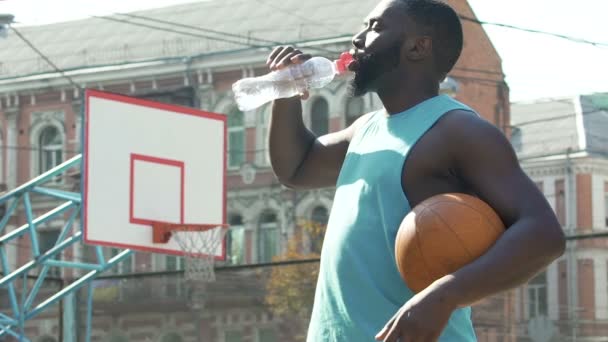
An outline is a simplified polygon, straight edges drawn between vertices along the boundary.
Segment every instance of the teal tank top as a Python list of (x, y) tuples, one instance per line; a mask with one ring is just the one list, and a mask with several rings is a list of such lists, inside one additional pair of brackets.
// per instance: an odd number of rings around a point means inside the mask
[[(438, 95), (403, 112), (390, 116), (383, 110), (373, 113), (365, 124), (360, 127), (351, 140), (339, 177), (322, 250), (319, 276), (316, 289), (313, 309), (306, 342), (375, 342), (375, 336), (401, 306), (413, 296), (400, 276), (395, 262), (394, 244), (397, 231), (403, 219), (412, 210), (402, 188), (402, 170), (409, 152), (418, 140), (447, 112), (458, 109), (475, 112), (467, 106), (445, 95)], [(467, 342), (476, 340), (471, 318), (471, 309), (467, 307), (454, 311), (440, 338), (441, 342), (452, 341)]]

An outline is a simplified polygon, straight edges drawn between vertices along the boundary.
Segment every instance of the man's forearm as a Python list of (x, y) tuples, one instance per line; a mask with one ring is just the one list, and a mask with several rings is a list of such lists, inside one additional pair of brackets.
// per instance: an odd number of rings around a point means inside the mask
[[(524, 284), (534, 275), (551, 263), (563, 253), (565, 243), (563, 233), (560, 228), (547, 228), (541, 220), (523, 219), (510, 227), (490, 250), (477, 260), (466, 266), (456, 272), (437, 281), (431, 286), (445, 295), (447, 300), (451, 300), (455, 306), (460, 307), (468, 306), (490, 295)], [(546, 220), (549, 227), (553, 227), (551, 217)]]
[(292, 179), (316, 138), (313, 133), (306, 128), (303, 122), (302, 115), (301, 101), (298, 97), (297, 98), (281, 99), (274, 101), (272, 108), (272, 112), (269, 133), (269, 151), (271, 163), (274, 171), (277, 176), (282, 182), (287, 183)]

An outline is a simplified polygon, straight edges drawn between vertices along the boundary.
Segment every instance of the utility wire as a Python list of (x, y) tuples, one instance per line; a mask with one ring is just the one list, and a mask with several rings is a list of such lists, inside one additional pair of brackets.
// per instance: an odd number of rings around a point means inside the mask
[(507, 28), (524, 32), (540, 34), (547, 35), (579, 43), (587, 44), (598, 47), (608, 47), (608, 43), (597, 42), (575, 37), (565, 35), (546, 31), (539, 30), (520, 27), (518, 26), (500, 23), (490, 22), (480, 20), (463, 15), (459, 15), (460, 19), (482, 25), (489, 25)]
[(123, 23), (158, 30), (174, 33), (186, 35), (194, 37), (224, 42), (256, 48), (268, 48), (268, 45), (260, 45), (248, 43), (243, 42), (235, 40), (231, 40), (223, 38), (215, 37), (208, 35), (199, 34), (185, 31), (181, 31), (177, 30), (150, 25), (142, 23), (137, 23), (132, 21), (110, 17), (104, 16), (92, 16), (95, 18), (111, 21)]
[[(270, 45), (274, 46), (286, 44), (283, 42), (281, 42), (259, 38), (241, 35), (232, 33), (219, 31), (180, 23), (144, 16), (125, 13), (116, 13), (116, 14), (124, 16), (166, 24), (184, 28), (226, 36), (236, 38), (246, 39), (247, 41), (254, 40), (266, 44), (266, 46)], [(334, 55), (340, 53), (337, 51), (331, 50), (320, 47), (316, 47), (312, 46), (311, 48), (316, 50), (321, 51)], [(249, 43), (246, 44), (255, 48), (256, 46)]]
[(43, 53), (37, 48), (24, 36), (14, 27), (11, 24), (10, 28), (16, 33), (19, 38), (23, 41), (42, 58), (57, 72), (61, 74), (64, 78), (68, 80), (71, 85), (78, 89), (82, 88), (71, 78), (71, 77), (64, 73), (64, 71), (58, 67)]

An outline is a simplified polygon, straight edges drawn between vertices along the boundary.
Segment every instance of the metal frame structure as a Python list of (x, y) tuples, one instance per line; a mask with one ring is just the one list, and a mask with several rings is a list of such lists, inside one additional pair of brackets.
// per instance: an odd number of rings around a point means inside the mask
[[(72, 228), (77, 217), (82, 214), (82, 197), (79, 193), (49, 188), (42, 185), (73, 168), (82, 166), (82, 154), (74, 157), (24, 184), (0, 196), (0, 204), (7, 204), (7, 211), (0, 220), (0, 261), (2, 269), (0, 288), (6, 288), (12, 314), (0, 311), (0, 340), (9, 335), (25, 342), (31, 341), (25, 335), (25, 322), (35, 317), (49, 307), (68, 297), (84, 286), (88, 285), (87, 297), (86, 342), (90, 342), (93, 298), (92, 280), (105, 271), (131, 256), (132, 251), (127, 249), (122, 251), (112, 258), (106, 260), (101, 246), (94, 246), (98, 263), (88, 263), (58, 260), (57, 256), (69, 247), (83, 240), (83, 232)], [(75, 280), (50, 297), (40, 301), (36, 300), (50, 267), (54, 267), (85, 270), (89, 272)], [(59, 218), (67, 218), (54, 247), (41, 254), (37, 230), (37, 226)], [(10, 242), (29, 234), (31, 261), (12, 269), (7, 254), (7, 246)], [(43, 195), (64, 202), (53, 209), (35, 218), (32, 209), (31, 194)], [(23, 205), (27, 223), (8, 232), (6, 228), (10, 219), (16, 213), (19, 203)], [(32, 269), (39, 269), (34, 284), (29, 289), (27, 280)], [(16, 282), (22, 278), (21, 297), (17, 297)], [(33, 306), (35, 300), (37, 305)]]

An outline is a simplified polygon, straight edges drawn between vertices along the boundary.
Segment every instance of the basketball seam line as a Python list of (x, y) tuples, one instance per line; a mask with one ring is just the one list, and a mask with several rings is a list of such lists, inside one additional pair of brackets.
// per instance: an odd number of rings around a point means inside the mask
[[(424, 264), (426, 273), (427, 273), (428, 279), (433, 279), (433, 277), (430, 272), (430, 269), (424, 254), (422, 246), (419, 239), (418, 228), (418, 226), (415, 221), (414, 228), (415, 226), (415, 232), (416, 242), (420, 251), (421, 257), (422, 255), (422, 260)], [(423, 206), (424, 210), (421, 211), (419, 215), (422, 216), (423, 213), (427, 210), (431, 210), (431, 209), (425, 206)]]
[(428, 210), (432, 211), (437, 217), (440, 221), (441, 220), (444, 224), (449, 230), (456, 238), (461, 244), (461, 245), (468, 255), (470, 257), (472, 257), (471, 252), (467, 249), (465, 244), (464, 243), (452, 228), (447, 223), (440, 215), (439, 213), (431, 208), (428, 208)]
[[(464, 202), (458, 202), (458, 204), (462, 205), (474, 210), (482, 216), (489, 225), (499, 232), (499, 233), (504, 232), (504, 229), (500, 229), (499, 227), (494, 226), (489, 218), (481, 212), (477, 210), (476, 209), (476, 208)], [(451, 201), (437, 201), (439, 202), (434, 202), (434, 204), (445, 203), (455, 203)], [(502, 222), (502, 218), (498, 217), (501, 222)], [(490, 207), (492, 210), (494, 209)], [(504, 226), (504, 221), (503, 224)]]

